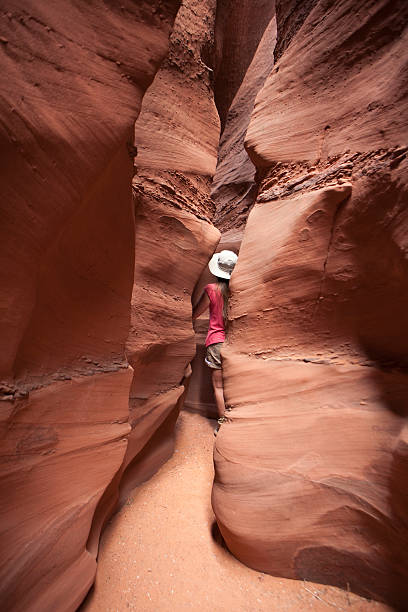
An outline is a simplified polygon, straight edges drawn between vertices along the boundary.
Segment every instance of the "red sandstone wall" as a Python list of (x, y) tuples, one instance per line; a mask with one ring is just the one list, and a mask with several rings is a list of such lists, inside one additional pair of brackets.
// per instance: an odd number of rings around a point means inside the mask
[[(406, 151), (408, 116), (404, 59), (407, 37), (407, 4), (402, 2), (340, 3), (320, 1), (296, 22), (296, 8), (283, 29), (291, 38), (290, 45), (278, 40), (282, 55), (257, 98), (245, 143), (258, 170), (260, 192), (248, 221), (232, 284), (231, 328), (224, 363), (226, 401), (233, 406), (230, 423), (222, 426), (216, 442), (213, 504), (219, 526), (230, 550), (247, 565), (272, 574), (339, 585), (370, 597), (385, 599), (404, 610), (408, 602), (407, 579), (406, 439), (408, 295), (406, 256), (408, 245), (407, 168)], [(279, 18), (285, 3), (277, 2), (278, 34), (282, 29)]]
[[(217, 224), (226, 232), (223, 245), (237, 239), (256, 194), (252, 167), (241, 146), (255, 96), (272, 64), (274, 3), (218, 2), (215, 30), (216, 48), (213, 53), (214, 0), (184, 2), (172, 35), (169, 54), (147, 94), (136, 129), (137, 154), (133, 212), (130, 202), (134, 124), (143, 96), (165, 54), (177, 3), (83, 3), (80, 8), (67, 1), (55, 7), (9, 1), (2, 7), (0, 40), (4, 87), (0, 108), (3, 154), (1, 251), (2, 323), (1, 382), (3, 449), (1, 476), (1, 601), (7, 610), (74, 610), (93, 581), (100, 530), (121, 495), (150, 475), (172, 452), (173, 430), (190, 372), (187, 365), (194, 351), (190, 294), (220, 236), (210, 223), (218, 204)], [(406, 10), (404, 2), (336, 3), (316, 2), (277, 2), (278, 62), (260, 92), (247, 134), (247, 147), (258, 170), (259, 197), (248, 221), (238, 266), (233, 278), (232, 327), (225, 358), (226, 399), (234, 411), (217, 438), (214, 510), (230, 550), (248, 565), (276, 574), (337, 584), (406, 605), (406, 399), (406, 287), (407, 213), (405, 152), (407, 116), (403, 59), (406, 42)], [(219, 127), (211, 92), (214, 85), (223, 130), (213, 201), (208, 196), (214, 170)], [(125, 340), (134, 375), (124, 356)]]
[(217, 5), (215, 28), (215, 81), (214, 85), (215, 101), (220, 118), (222, 130), (224, 130), (228, 113), (232, 105), (234, 98), (242, 83), (249, 67), (258, 48), (259, 43), (275, 12), (275, 4), (273, 0), (218, 0)]
[(138, 150), (135, 161), (137, 174), (133, 180), (136, 227), (134, 284), (133, 288), (131, 326), (127, 346), (128, 359), (134, 370), (130, 394), (130, 421), (132, 428), (125, 460), (121, 488), (122, 498), (134, 486), (152, 474), (173, 452), (173, 429), (191, 370), (188, 366), (195, 353), (195, 337), (191, 320), (191, 297), (195, 284), (213, 252), (219, 238), (219, 232), (210, 224), (215, 209), (210, 197), (211, 178), (215, 170), (219, 128), (219, 121), (213, 99), (211, 66), (207, 65), (214, 42), (215, 0), (189, 0), (182, 3), (171, 35), (169, 52), (143, 102), (142, 110), (135, 127), (135, 139)]
[(99, 530), (115, 499), (115, 476), (126, 453), (128, 425), (128, 397), (132, 374), (123, 352), (128, 333), (133, 275), (134, 237), (131, 194), (133, 129), (143, 95), (167, 50), (169, 34), (178, 2), (136, 3), (126, 0), (108, 7), (105, 2), (77, 3), (66, 1), (55, 4), (7, 0), (2, 6), (0, 47), (2, 71), (2, 96), (0, 101), (2, 161), (0, 173), (3, 188), (0, 237), (1, 263), (1, 354), (0, 358), (2, 417), (0, 599), (4, 610), (75, 610), (94, 580)]
[[(244, 138), (256, 96), (273, 65), (273, 53), (276, 36), (276, 22), (274, 14), (274, 3), (261, 1), (255, 3), (222, 1), (217, 3), (215, 30), (216, 41), (215, 98), (223, 129), (218, 145), (217, 165), (211, 189), (211, 198), (215, 207), (213, 222), (223, 233), (216, 250), (229, 249), (239, 252), (244, 227), (249, 211), (255, 200), (257, 189), (254, 178), (255, 168), (244, 147)], [(208, 313), (204, 313), (195, 323), (197, 351), (192, 364), (192, 375), (185, 403), (186, 408), (216, 418), (217, 414), (212, 388), (210, 371), (204, 364), (206, 335), (208, 327)], [(193, 304), (198, 300), (205, 285), (215, 279), (206, 268), (196, 286), (193, 296)]]
[(243, 231), (249, 212), (256, 199), (257, 187), (255, 180), (255, 168), (244, 146), (244, 141), (254, 104), (256, 96), (273, 67), (274, 59), (274, 50), (276, 39), (276, 19), (273, 13), (264, 31), (259, 27), (258, 32), (257, 46), (251, 61), (235, 94), (228, 111), (224, 127), (219, 144), (217, 169), (213, 181), (211, 194), (216, 206), (216, 213), (214, 219), (214, 223), (223, 233), (231, 231)]

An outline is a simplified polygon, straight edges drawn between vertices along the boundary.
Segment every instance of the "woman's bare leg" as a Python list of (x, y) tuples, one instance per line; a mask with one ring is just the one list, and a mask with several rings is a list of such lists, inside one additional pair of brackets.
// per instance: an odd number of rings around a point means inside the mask
[(224, 416), (225, 408), (223, 387), (222, 369), (212, 369), (212, 380), (214, 392), (218, 413), (220, 417)]

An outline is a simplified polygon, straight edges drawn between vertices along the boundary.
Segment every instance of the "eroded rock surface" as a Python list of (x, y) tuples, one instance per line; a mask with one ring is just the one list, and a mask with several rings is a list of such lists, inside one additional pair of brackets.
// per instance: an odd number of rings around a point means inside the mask
[(211, 58), (214, 34), (215, 0), (199, 1), (182, 2), (171, 37), (169, 52), (143, 102), (142, 110), (135, 127), (135, 139), (138, 151), (135, 161), (137, 174), (133, 182), (136, 227), (135, 264), (131, 325), (127, 348), (128, 359), (134, 370), (130, 396), (130, 421), (132, 426), (121, 485), (123, 498), (128, 490), (152, 474), (173, 453), (173, 429), (191, 370), (185, 371), (195, 352), (195, 337), (191, 321), (191, 297), (194, 287), (216, 246), (220, 234), (211, 223), (215, 207), (210, 198), (211, 179), (215, 171), (219, 124), (212, 91), (212, 68), (206, 64)]
[[(306, 11), (277, 2), (279, 60), (257, 98), (245, 142), (258, 171), (260, 193), (249, 217), (237, 265), (231, 283), (233, 293), (229, 341), (224, 353), (226, 398), (232, 407), (231, 422), (221, 427), (216, 443), (213, 506), (227, 546), (246, 564), (272, 574), (339, 585), (369, 597), (384, 599), (403, 609), (407, 606), (407, 510), (403, 483), (407, 479), (406, 441), (408, 295), (406, 256), (408, 245), (407, 168), (407, 108), (402, 49), (406, 43), (407, 4), (376, 2), (356, 9), (355, 4), (315, 2)], [(279, 38), (282, 33), (290, 38), (290, 44)], [(285, 25), (279, 22), (279, 14), (285, 14)]]
[[(257, 193), (257, 186), (255, 180), (255, 168), (244, 146), (244, 141), (254, 104), (256, 96), (273, 67), (276, 36), (276, 19), (274, 13), (261, 37), (257, 41), (257, 45), (251, 62), (243, 77), (241, 84), (233, 99), (226, 118), (225, 126), (220, 138), (217, 167), (212, 187), (212, 197), (216, 205), (216, 212), (213, 223), (224, 233), (231, 231), (243, 231), (250, 210), (255, 201)], [(259, 29), (258, 36), (263, 32)]]
[[(274, 2), (185, 1), (171, 30), (179, 2), (63, 3), (48, 6), (10, 0), (2, 7), (0, 39), (4, 88), (0, 104), (4, 191), (1, 228), (2, 348), (0, 359), (3, 448), (1, 479), (1, 600), (5, 610), (75, 610), (93, 582), (100, 531), (122, 496), (153, 473), (173, 451), (173, 427), (186, 392), (194, 346), (190, 296), (220, 236), (211, 223), (218, 205), (217, 223), (225, 232), (220, 247), (239, 248), (244, 224), (259, 187), (259, 198), (250, 216), (232, 286), (231, 326), (224, 367), (227, 404), (232, 405), (231, 423), (223, 426), (217, 440), (213, 505), (229, 550), (250, 566), (273, 574), (337, 584), (402, 606), (406, 605), (406, 494), (403, 487), (407, 475), (406, 380), (407, 283), (406, 111), (405, 51), (407, 4), (375, 1), (355, 7), (352, 2), (277, 2), (277, 62), (260, 91), (246, 137), (251, 163), (242, 146), (256, 94), (273, 64)], [(209, 190), (215, 168), (220, 122), (223, 130), (213, 201)], [(132, 209), (130, 189), (136, 144), (137, 150)], [(151, 83), (139, 120), (134, 128), (144, 92)]]
[(122, 463), (128, 443), (128, 399), (132, 373), (123, 354), (129, 326), (133, 274), (134, 236), (131, 196), (133, 129), (144, 93), (168, 49), (168, 39), (178, 2), (135, 3), (127, 0), (109, 7), (105, 2), (77, 3), (66, 1), (55, 4), (7, 0), (1, 7), (2, 98), (0, 102), (2, 155), (1, 182), (3, 187), (0, 237), (1, 259), (1, 351), (0, 362), (3, 450), (1, 470), (1, 532), (0, 597), (3, 610), (75, 610), (93, 582), (96, 566), (96, 552), (100, 529), (118, 494), (114, 477)]
[[(243, 2), (239, 3), (222, 0), (217, 5), (215, 28), (216, 47), (215, 60), (215, 99), (221, 121), (222, 131), (218, 147), (217, 165), (211, 189), (211, 196), (215, 209), (213, 223), (223, 233), (217, 251), (228, 248), (238, 254), (248, 213), (256, 198), (257, 188), (254, 178), (255, 168), (244, 147), (244, 139), (256, 96), (273, 66), (273, 52), (276, 36), (276, 22), (274, 12), (274, 3), (261, 0), (254, 3)], [(207, 416), (217, 417), (211, 380), (211, 373), (204, 361), (206, 351), (205, 342), (208, 326), (208, 311), (195, 322), (196, 338), (196, 355), (192, 363), (192, 375), (185, 403), (187, 408)], [(197, 284), (193, 296), (193, 304), (198, 301), (205, 285), (215, 280), (206, 267)]]
[[(123, 498), (127, 491), (153, 473), (173, 453), (173, 429), (181, 403), (181, 399), (192, 369), (185, 370), (195, 353), (195, 338), (191, 320), (191, 295), (202, 270), (219, 239), (219, 233), (213, 226), (188, 212), (169, 208), (168, 204), (161, 202), (156, 192), (149, 194), (144, 188), (143, 195), (136, 196), (136, 241), (135, 248), (137, 255), (132, 303), (132, 321), (127, 347), (127, 354), (134, 371), (130, 395), (130, 420), (132, 427), (124, 466), (126, 471), (122, 480)], [(151, 441), (151, 447), (144, 450), (150, 457), (146, 473), (144, 465), (140, 469), (138, 453), (153, 435), (157, 437)], [(158, 432), (159, 424), (164, 429)]]
[(264, 33), (274, 16), (275, 10), (274, 0), (243, 0), (239, 2), (235, 0), (218, 0), (217, 7), (215, 29), (215, 100), (221, 122), (221, 128), (224, 129), (229, 111), (257, 50)]

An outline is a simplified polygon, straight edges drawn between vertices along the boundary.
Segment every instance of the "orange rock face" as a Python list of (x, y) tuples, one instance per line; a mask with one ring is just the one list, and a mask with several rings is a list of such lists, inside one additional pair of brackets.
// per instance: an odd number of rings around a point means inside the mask
[[(216, 442), (213, 505), (221, 531), (231, 551), (247, 565), (272, 574), (338, 585), (367, 596), (387, 600), (403, 610), (407, 606), (407, 509), (403, 483), (407, 479), (406, 441), (408, 293), (406, 259), (408, 243), (407, 170), (406, 150), (407, 124), (406, 84), (401, 75), (408, 9), (405, 3), (386, 4), (378, 2), (357, 10), (354, 3), (330, 4), (318, 2), (296, 21), (296, 9), (287, 14), (279, 1), (277, 8), (279, 60), (258, 95), (247, 134), (247, 148), (258, 169), (259, 195), (247, 222), (238, 263), (232, 278), (231, 326), (224, 364), (226, 402), (233, 407), (229, 423), (222, 426)], [(279, 31), (290, 38), (290, 45), (279, 39)], [(284, 11), (286, 22), (278, 21)]]
[(43, 4), (10, 0), (3, 4), (1, 17), (2, 99), (0, 103), (2, 152), (1, 181), (3, 188), (0, 237), (1, 261), (1, 381), (3, 452), (1, 468), (1, 531), (0, 598), (4, 610), (75, 610), (92, 583), (97, 565), (95, 560), (100, 528), (115, 502), (115, 476), (122, 463), (127, 448), (128, 418), (128, 396), (132, 376), (123, 352), (129, 328), (134, 252), (134, 234), (131, 195), (133, 129), (144, 93), (168, 49), (168, 39), (178, 2), (137, 3), (126, 1), (108, 8), (105, 2)]

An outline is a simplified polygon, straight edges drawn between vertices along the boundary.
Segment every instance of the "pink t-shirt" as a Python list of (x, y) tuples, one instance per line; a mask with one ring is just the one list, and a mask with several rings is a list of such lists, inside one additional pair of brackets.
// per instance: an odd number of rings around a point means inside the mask
[(208, 284), (204, 289), (209, 297), (210, 303), (209, 309), (210, 313), (209, 327), (205, 345), (208, 346), (220, 342), (224, 342), (225, 338), (225, 328), (223, 318), (223, 297), (216, 284)]

